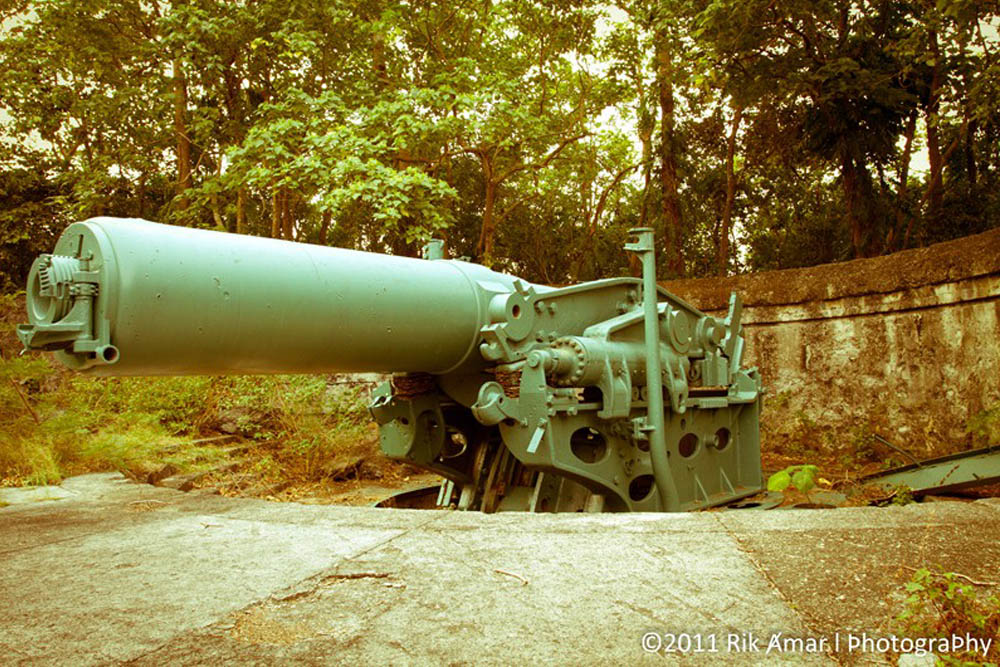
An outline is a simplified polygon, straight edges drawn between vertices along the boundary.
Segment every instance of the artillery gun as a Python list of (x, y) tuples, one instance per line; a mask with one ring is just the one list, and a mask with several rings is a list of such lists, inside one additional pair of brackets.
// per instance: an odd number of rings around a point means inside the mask
[(17, 329), (25, 348), (53, 351), (65, 366), (91, 375), (155, 375), (365, 372), (391, 373), (391, 379), (375, 389), (370, 407), (385, 454), (443, 476), (438, 505), (485, 511), (683, 511), (728, 503), (761, 490), (759, 416), (762, 390), (757, 370), (742, 367), (741, 305), (734, 293), (725, 319), (706, 315), (656, 284), (652, 230), (634, 229), (625, 248), (642, 258), (643, 278), (621, 277), (557, 288), (537, 285), (471, 263), (442, 259), (441, 242), (428, 243), (422, 260), (121, 219), (95, 218), (68, 226), (51, 253), (36, 258), (27, 280), (28, 323)]

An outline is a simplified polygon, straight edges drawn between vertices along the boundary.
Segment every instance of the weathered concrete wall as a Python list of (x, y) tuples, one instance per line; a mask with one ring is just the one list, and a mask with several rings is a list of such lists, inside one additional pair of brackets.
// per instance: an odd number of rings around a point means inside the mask
[(768, 392), (762, 423), (766, 449), (795, 455), (814, 451), (857, 459), (871, 449), (873, 432), (922, 456), (961, 451), (973, 444), (966, 428), (969, 418), (1000, 402), (1000, 229), (968, 238), (873, 259), (718, 279), (699, 279), (665, 283), (668, 289), (714, 315), (725, 311), (730, 291), (737, 290), (743, 298), (748, 363), (759, 367)]

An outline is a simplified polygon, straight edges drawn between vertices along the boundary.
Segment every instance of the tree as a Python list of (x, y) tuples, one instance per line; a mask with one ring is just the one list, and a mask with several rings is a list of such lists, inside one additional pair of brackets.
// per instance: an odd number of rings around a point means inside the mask
[[(446, 237), (451, 251), (539, 280), (562, 282), (628, 271), (620, 249), (628, 227), (651, 226), (658, 230), (660, 275), (696, 275), (809, 264), (889, 251), (987, 229), (1000, 221), (1000, 119), (994, 102), (1000, 92), (995, 5), (968, 0), (905, 2), (717, 0), (622, 0), (615, 7), (577, 0), (445, 3), (355, 0), (329, 4), (293, 0), (228, 3), (217, 0), (49, 0), (0, 5), (7, 30), (0, 37), (0, 163), (4, 168), (1, 253), (12, 262), (12, 282), (22, 281), (29, 253), (70, 220), (97, 214), (147, 217), (179, 224), (412, 255), (429, 236)], [(909, 166), (926, 151), (928, 173)]]
[(778, 4), (762, 2), (735, 3), (724, 0), (710, 3), (701, 17), (702, 35), (714, 42), (716, 51), (728, 52), (739, 58), (746, 54), (765, 60), (773, 71), (772, 103), (793, 112), (791, 119), (799, 131), (802, 148), (838, 169), (845, 205), (846, 221), (857, 257), (880, 252), (880, 229), (885, 212), (875, 191), (871, 168), (880, 169), (896, 156), (896, 141), (917, 100), (903, 84), (904, 64), (893, 51), (906, 26), (901, 3), (847, 3), (820, 4), (791, 2)]

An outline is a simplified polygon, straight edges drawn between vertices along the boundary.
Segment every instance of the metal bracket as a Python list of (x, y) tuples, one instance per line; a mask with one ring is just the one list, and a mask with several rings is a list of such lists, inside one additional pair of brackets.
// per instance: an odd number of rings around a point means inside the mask
[(486, 382), (480, 388), (476, 403), (470, 408), (476, 420), (485, 425), (495, 425), (507, 419), (512, 419), (524, 426), (528, 423), (523, 417), (517, 401), (507, 397), (502, 386), (497, 382)]

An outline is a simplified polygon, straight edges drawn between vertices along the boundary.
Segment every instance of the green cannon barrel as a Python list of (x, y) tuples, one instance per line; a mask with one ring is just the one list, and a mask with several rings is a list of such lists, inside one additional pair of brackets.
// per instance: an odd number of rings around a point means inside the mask
[(384, 371), (445, 373), (460, 366), (475, 353), (481, 327), (489, 321), (486, 284), (501, 292), (511, 290), (512, 278), (463, 262), (414, 259), (158, 224), (134, 219), (95, 218), (68, 226), (51, 254), (39, 257), (30, 271), (27, 294), (29, 322), (17, 331), (26, 347), (51, 350), (68, 366), (96, 374), (123, 375)]

